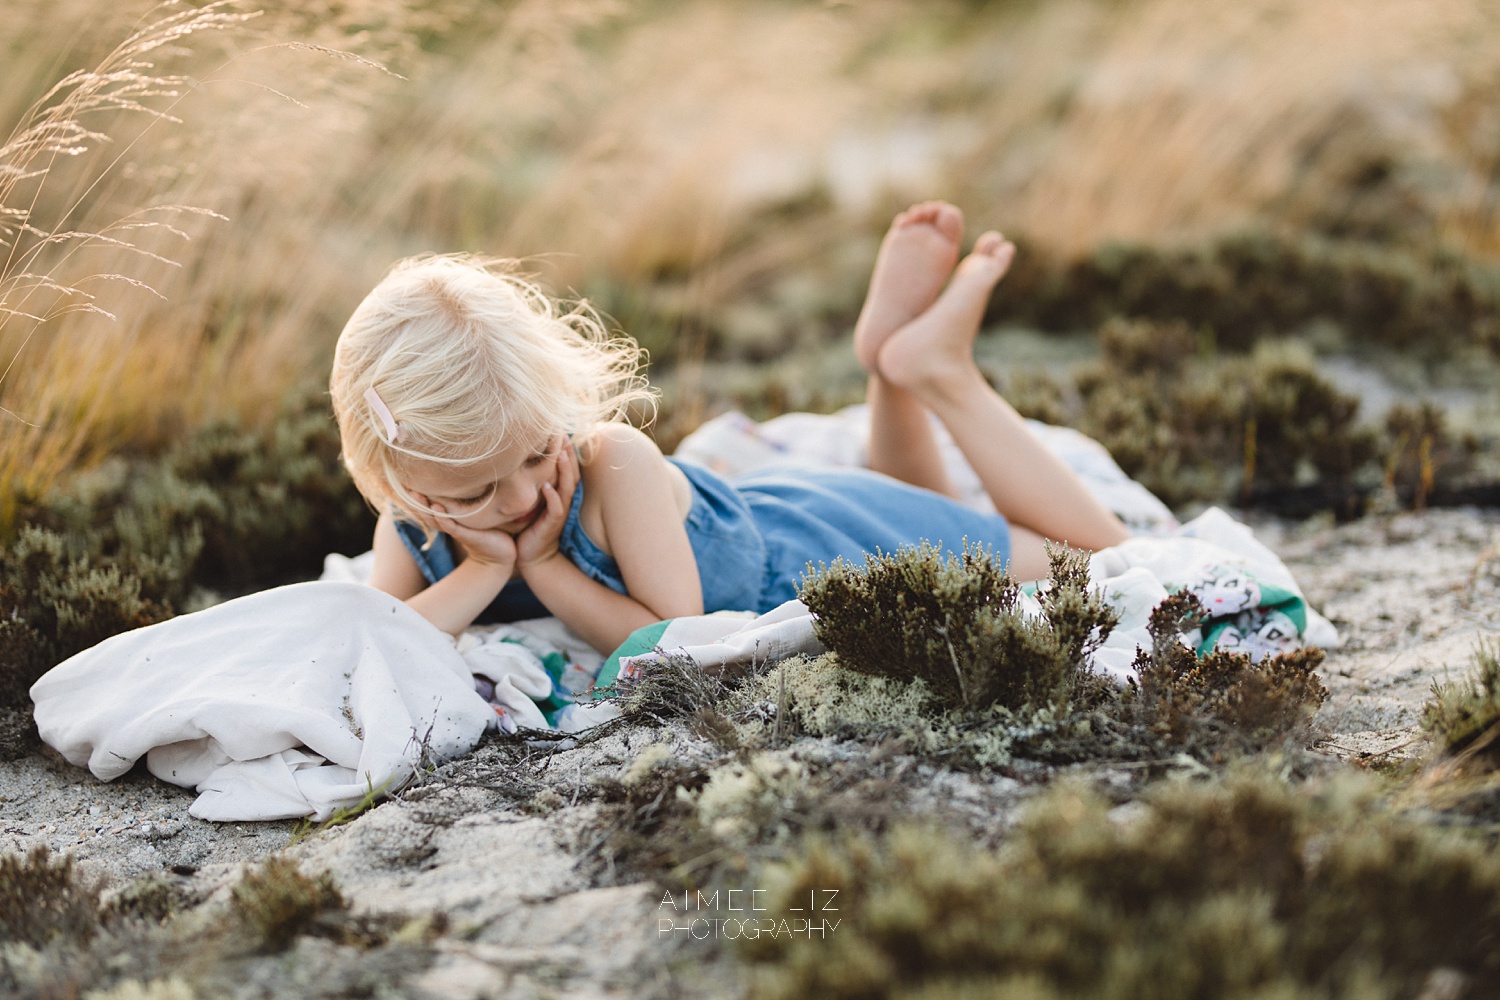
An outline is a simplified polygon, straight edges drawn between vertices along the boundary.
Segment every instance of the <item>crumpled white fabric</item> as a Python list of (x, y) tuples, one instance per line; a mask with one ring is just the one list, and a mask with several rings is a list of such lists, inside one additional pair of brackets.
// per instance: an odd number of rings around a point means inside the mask
[[(566, 733), (578, 732), (618, 717), (622, 710), (612, 702), (591, 700), (583, 697), (593, 685), (604, 657), (556, 617), (543, 617), (506, 624), (470, 626), (457, 637), (456, 646), (474, 678), (486, 682), (491, 690), (486, 699), (494, 710), (491, 726), (507, 733), (523, 728), (550, 729)], [(351, 558), (337, 553), (326, 555), (322, 580), (366, 584), (373, 566), (373, 552), (367, 552)], [(564, 707), (556, 716), (554, 725), (548, 721), (538, 704), (554, 692), (542, 658), (559, 653), (568, 663), (561, 679), (562, 690), (580, 701)]]
[[(606, 701), (592, 702), (588, 697), (603, 658), (555, 617), (519, 621), (508, 625), (472, 626), (459, 635), (456, 645), (475, 678), (483, 678), (493, 688), (487, 699), (495, 711), (495, 726), (504, 732), (516, 732), (519, 728), (548, 729), (574, 734), (622, 715), (619, 705)], [(555, 725), (547, 720), (538, 704), (555, 692), (542, 658), (560, 652), (567, 661), (560, 687), (578, 702), (564, 706), (556, 715)]]
[(50, 670), (30, 689), (42, 740), (104, 781), (128, 772), (143, 755), (152, 775), (201, 793), (189, 810), (194, 817), (220, 821), (311, 817), (320, 820), (374, 792), (404, 785), (423, 764), (468, 752), (495, 718), (494, 710), (475, 692), (470, 669), (451, 638), (399, 600), (362, 584), (312, 582), (274, 588), (107, 639)]
[(660, 629), (641, 629), (618, 652), (618, 673), (604, 669), (597, 680), (603, 688), (617, 679), (635, 680), (650, 664), (674, 655), (689, 658), (702, 669), (713, 674), (757, 664), (773, 663), (794, 655), (820, 653), (824, 646), (816, 639), (811, 613), (800, 600), (791, 600), (759, 616), (723, 612), (668, 620)]

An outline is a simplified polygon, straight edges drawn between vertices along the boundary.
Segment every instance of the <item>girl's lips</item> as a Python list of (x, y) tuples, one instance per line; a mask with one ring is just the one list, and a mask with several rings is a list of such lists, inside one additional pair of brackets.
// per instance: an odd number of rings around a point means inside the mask
[(545, 498), (540, 498), (533, 509), (520, 517), (505, 522), (501, 527), (507, 530), (513, 529), (518, 532), (535, 521), (545, 510)]

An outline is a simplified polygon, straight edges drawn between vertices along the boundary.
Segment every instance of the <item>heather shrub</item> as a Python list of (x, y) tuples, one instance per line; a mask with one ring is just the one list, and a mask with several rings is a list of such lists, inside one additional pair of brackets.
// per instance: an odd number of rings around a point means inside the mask
[(1474, 457), (1481, 451), (1479, 441), (1472, 433), (1456, 434), (1450, 429), (1445, 411), (1424, 400), (1415, 406), (1399, 403), (1391, 408), (1383, 422), (1384, 435), (1381, 445), (1385, 485), (1399, 494), (1410, 496), (1412, 505), (1417, 509), (1424, 508), (1441, 479), (1449, 481), (1463, 477), (1472, 469)]
[[(882, 836), (846, 831), (811, 838), (761, 875), (774, 888), (768, 917), (837, 919), (837, 929), (821, 935), (762, 934), (741, 942), (741, 953), (759, 967), (753, 997), (904, 998), (947, 996), (1082, 998), (1353, 998), (1437, 995), (1495, 997), (1500, 958), (1492, 944), (1500, 929), (1500, 861), (1483, 845), (1394, 814), (1377, 801), (1369, 786), (1347, 778), (1319, 788), (1290, 788), (1274, 777), (1248, 771), (1214, 783), (1157, 785), (1137, 803), (1112, 812), (1108, 801), (1075, 787), (1058, 787), (1033, 806), (998, 849), (959, 840), (948, 830), (907, 823)], [(837, 912), (806, 913), (808, 899), (831, 900)]]
[(158, 458), (118, 462), (95, 475), (81, 478), (71, 489), (29, 504), (19, 533), (0, 549), (0, 705), (25, 706), (29, 685), (51, 666), (111, 635), (165, 619), (185, 605), (221, 591), (245, 591), (316, 576), (328, 551), (358, 551), (368, 545), (374, 521), (341, 465), (336, 427), (316, 395), (290, 402), (284, 414), (263, 429), (221, 422), (190, 436)]
[(1145, 726), (1170, 744), (1223, 747), (1237, 742), (1243, 751), (1261, 750), (1305, 729), (1329, 693), (1315, 673), (1325, 657), (1321, 649), (1305, 648), (1254, 662), (1244, 654), (1216, 650), (1200, 656), (1181, 642), (1178, 636), (1200, 623), (1203, 609), (1189, 593), (1181, 592), (1164, 600), (1152, 613), (1148, 627), (1153, 648), (1139, 651), (1135, 664), (1140, 681), (1127, 692), (1120, 706), (1122, 717)]
[(1123, 469), (1169, 503), (1282, 494), (1293, 487), (1317, 484), (1334, 491), (1351, 489), (1376, 452), (1374, 435), (1357, 422), (1359, 403), (1318, 374), (1312, 354), (1296, 344), (1266, 342), (1248, 356), (1219, 360), (1199, 359), (1190, 351), (1191, 334), (1182, 324), (1115, 321), (1101, 327), (1102, 361), (1079, 372), (1076, 382), (1082, 403), (1078, 426), (1106, 446)]
[(328, 872), (315, 877), (304, 875), (296, 861), (281, 855), (272, 855), (258, 868), (246, 872), (231, 894), (231, 912), (246, 926), (252, 930), (266, 949), (273, 952), (283, 950), (300, 934), (318, 931), (322, 916), (343, 914), (350, 907)]
[(1018, 586), (975, 549), (944, 561), (930, 546), (867, 559), (863, 569), (838, 563), (804, 579), (804, 600), (818, 617), (815, 626), (831, 653), (811, 660), (789, 659), (760, 677), (730, 702), (734, 719), (758, 705), (773, 709), (777, 731), (843, 738), (894, 739), (906, 750), (959, 769), (982, 769), (1023, 759), (1051, 764), (1152, 759), (1183, 753), (1211, 763), (1304, 739), (1327, 692), (1316, 674), (1323, 652), (1309, 648), (1254, 661), (1245, 653), (1215, 651), (1199, 657), (1180, 637), (1200, 624), (1201, 608), (1185, 591), (1164, 601), (1150, 616), (1151, 649), (1137, 654), (1139, 680), (1123, 687), (1093, 672), (1088, 660), (1116, 622), (1114, 614), (1087, 585), (1087, 560), (1079, 554), (1054, 551), (1051, 580), (1039, 590), (1040, 613), (1022, 613)]
[[(194, 885), (164, 873), (147, 874), (110, 892), (78, 872), (70, 856), (58, 859), (39, 847), (27, 857), (0, 856), (0, 994), (32, 997), (187, 998), (243, 995), (248, 981), (258, 996), (375, 996), (425, 969), (433, 959), (432, 939), (450, 926), (443, 914), (352, 913), (329, 875), (307, 876), (288, 858), (277, 856), (248, 871), (224, 899), (207, 884)], [(303, 935), (326, 938), (313, 963), (281, 955)]]
[(79, 877), (70, 855), (55, 859), (45, 846), (38, 846), (25, 857), (9, 853), (0, 856), (0, 942), (18, 942), (41, 948), (57, 937), (85, 942), (97, 932), (100, 919), (100, 885)]
[(925, 542), (890, 555), (868, 554), (862, 568), (841, 559), (804, 577), (798, 593), (814, 615), (817, 637), (851, 670), (872, 675), (924, 681), (941, 704), (976, 711), (996, 705), (1013, 708), (1066, 702), (1088, 679), (1087, 657), (1108, 634), (1118, 617), (1088, 587), (1087, 556), (1061, 548), (1052, 551), (1050, 581), (1039, 591), (1040, 615), (1027, 614), (1020, 588), (988, 550), (966, 544), (960, 554), (943, 557), (942, 551)]
[(996, 297), (990, 318), (1029, 324), (1052, 330), (1088, 330), (1113, 317), (1181, 322), (1210, 331), (1218, 346), (1242, 351), (1266, 336), (1284, 336), (1317, 320), (1332, 321), (1357, 340), (1432, 356), (1473, 344), (1494, 344), (1494, 317), (1500, 310), (1500, 273), (1457, 254), (1309, 235), (1283, 236), (1265, 232), (1234, 233), (1194, 246), (1165, 248), (1139, 244), (1108, 244), (1077, 262), (1061, 263), (1032, 252), (1019, 255), (1017, 269), (1007, 280), (1011, 294)]
[(1473, 672), (1464, 679), (1446, 683), (1434, 682), (1431, 697), (1423, 707), (1422, 728), (1435, 740), (1441, 753), (1450, 756), (1468, 753), (1485, 770), (1491, 770), (1500, 760), (1500, 645), (1483, 641), (1473, 653)]
[(146, 585), (159, 580), (156, 574), (144, 579), (88, 548), (85, 539), (69, 538), (47, 529), (27, 525), (15, 542), (0, 554), (0, 698), (6, 706), (29, 706), (28, 691), (32, 683), (55, 663), (114, 634), (170, 617), (171, 611), (160, 590)]

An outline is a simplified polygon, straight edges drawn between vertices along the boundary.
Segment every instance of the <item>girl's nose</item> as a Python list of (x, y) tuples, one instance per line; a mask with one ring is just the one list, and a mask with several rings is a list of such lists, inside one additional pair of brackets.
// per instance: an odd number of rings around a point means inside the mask
[(530, 512), (536, 505), (539, 495), (539, 486), (519, 479), (505, 484), (500, 490), (500, 494), (497, 498), (500, 509), (507, 518), (521, 517)]

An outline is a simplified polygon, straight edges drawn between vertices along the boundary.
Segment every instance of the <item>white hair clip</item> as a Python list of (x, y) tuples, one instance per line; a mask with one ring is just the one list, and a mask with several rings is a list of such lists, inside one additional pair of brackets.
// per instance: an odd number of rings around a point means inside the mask
[(391, 412), (373, 386), (364, 393), (364, 398), (381, 422), (386, 433), (386, 440), (388, 444), (395, 444), (399, 438), (400, 429)]

